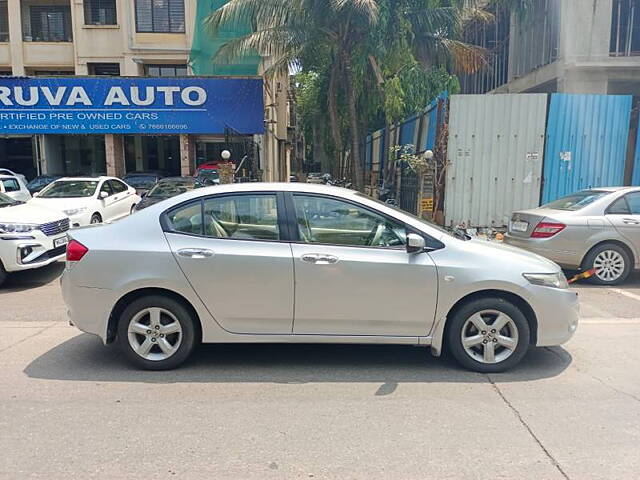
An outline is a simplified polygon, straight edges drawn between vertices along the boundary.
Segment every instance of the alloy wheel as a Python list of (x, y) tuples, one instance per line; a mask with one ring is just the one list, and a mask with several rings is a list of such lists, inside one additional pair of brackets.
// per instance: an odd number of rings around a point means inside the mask
[(159, 361), (169, 358), (179, 349), (182, 341), (182, 327), (175, 315), (163, 308), (155, 307), (150, 307), (142, 310), (131, 318), (128, 328), (128, 336), (129, 344), (135, 353), (146, 360)]
[(594, 261), (593, 267), (594, 267), (597, 277), (604, 282), (614, 282), (622, 276), (625, 270), (625, 261), (622, 255), (618, 252), (614, 250), (604, 250), (597, 255)]
[(504, 313), (496, 310), (484, 310), (474, 314), (464, 323), (461, 333), (462, 346), (467, 354), (476, 361), (487, 364), (494, 364), (502, 362), (511, 356), (518, 346), (518, 328), (512, 318)]

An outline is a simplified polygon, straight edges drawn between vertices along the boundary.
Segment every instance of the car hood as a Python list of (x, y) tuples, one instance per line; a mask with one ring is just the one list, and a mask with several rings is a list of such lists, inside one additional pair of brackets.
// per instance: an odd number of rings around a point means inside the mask
[(509, 245), (500, 242), (476, 239), (473, 239), (466, 242), (468, 248), (475, 250), (489, 262), (496, 262), (502, 264), (508, 263), (513, 265), (518, 268), (523, 269), (523, 274), (527, 269), (529, 273), (553, 273), (561, 270), (557, 264), (546, 258), (531, 252)]
[(87, 207), (91, 201), (91, 197), (87, 198), (36, 198), (30, 199), (29, 204), (51, 209), (62, 212), (66, 210), (76, 209), (80, 208)]
[(53, 210), (35, 205), (30, 202), (24, 204), (0, 208), (0, 222), (12, 222), (21, 223), (42, 224), (60, 220), (67, 217), (58, 211)]

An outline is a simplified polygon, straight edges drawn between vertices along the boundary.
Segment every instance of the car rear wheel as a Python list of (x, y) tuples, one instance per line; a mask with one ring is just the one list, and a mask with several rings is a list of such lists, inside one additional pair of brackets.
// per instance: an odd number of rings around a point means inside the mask
[(631, 272), (632, 267), (631, 263), (631, 259), (627, 251), (619, 245), (612, 243), (607, 243), (596, 247), (586, 256), (583, 266), (585, 270), (591, 269), (595, 270), (595, 274), (588, 279), (593, 283), (599, 285), (617, 285), (625, 281)]
[(120, 317), (118, 327), (118, 343), (130, 361), (139, 367), (150, 370), (163, 370), (175, 368), (184, 362), (192, 352), (196, 343), (196, 332), (192, 315), (184, 305), (172, 299), (154, 295), (141, 298), (131, 303), (124, 311)]
[(530, 330), (529, 325), (523, 313), (513, 304), (502, 298), (488, 298), (470, 301), (457, 310), (449, 322), (447, 333), (448, 345), (453, 355), (460, 364), (468, 369), (482, 373), (495, 373), (504, 371), (513, 367), (521, 361), (528, 349), (530, 338)]

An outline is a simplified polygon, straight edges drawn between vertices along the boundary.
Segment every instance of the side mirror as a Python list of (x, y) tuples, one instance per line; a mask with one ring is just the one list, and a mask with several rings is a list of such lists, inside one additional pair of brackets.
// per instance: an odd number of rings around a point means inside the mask
[(103, 191), (102, 190), (99, 194), (99, 198), (103, 200), (107, 198), (109, 196), (107, 192)]
[(408, 253), (420, 253), (426, 250), (426, 243), (425, 239), (421, 236), (413, 233), (407, 234), (407, 242), (406, 249)]

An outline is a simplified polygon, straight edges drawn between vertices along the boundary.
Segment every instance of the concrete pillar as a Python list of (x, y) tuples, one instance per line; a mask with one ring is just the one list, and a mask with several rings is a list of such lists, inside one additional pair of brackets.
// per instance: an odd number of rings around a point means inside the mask
[(124, 138), (122, 135), (106, 134), (105, 139), (106, 168), (108, 176), (122, 177), (125, 173), (125, 159)]
[(192, 135), (184, 134), (180, 134), (179, 138), (180, 142), (180, 167), (182, 176), (191, 176), (195, 171), (195, 142)]
[(138, 171), (145, 171), (144, 159), (142, 138), (139, 134), (134, 137), (134, 146), (135, 168)]
[(12, 67), (12, 75), (21, 76), (25, 74), (23, 54), (22, 43), (23, 34), (22, 33), (21, 6), (20, 0), (8, 0), (7, 9), (8, 7), (8, 19), (10, 42), (10, 47)]

